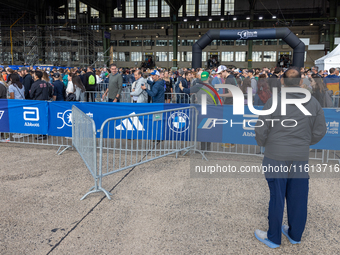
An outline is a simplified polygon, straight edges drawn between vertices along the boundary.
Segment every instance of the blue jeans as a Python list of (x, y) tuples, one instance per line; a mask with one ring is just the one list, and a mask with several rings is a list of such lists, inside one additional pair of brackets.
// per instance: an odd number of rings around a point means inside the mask
[[(278, 166), (276, 167), (284, 166), (291, 171), (287, 173), (281, 172), (270, 174), (266, 172), (266, 178), (270, 192), (270, 197), (268, 215), (269, 228), (267, 234), (269, 240), (276, 244), (280, 245), (282, 233), (281, 232), (285, 202), (286, 199), (287, 204), (287, 210), (289, 231), (288, 232), (289, 236), (295, 241), (301, 241), (301, 237), (304, 230), (307, 218), (307, 208), (309, 185), (309, 175), (303, 170), (308, 161), (279, 161), (264, 157), (262, 165), (267, 167), (268, 170), (270, 165), (272, 167)], [(299, 172), (301, 168), (303, 172)]]
[[(115, 100), (110, 98), (109, 97), (108, 102), (113, 102)], [(118, 100), (117, 98), (117, 102), (120, 102), (119, 98)]]

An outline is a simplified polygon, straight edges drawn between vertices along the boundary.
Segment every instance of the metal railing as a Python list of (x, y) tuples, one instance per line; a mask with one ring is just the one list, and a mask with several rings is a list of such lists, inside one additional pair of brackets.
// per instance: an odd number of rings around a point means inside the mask
[(93, 189), (83, 196), (82, 200), (88, 195), (95, 192), (104, 192), (109, 200), (111, 194), (102, 187), (102, 178), (107, 176), (172, 154), (178, 155), (180, 152), (199, 151), (205, 159), (205, 157), (200, 151), (196, 150), (197, 111), (195, 107), (185, 107), (183, 108), (173, 109), (161, 111), (110, 118), (104, 121), (99, 132), (100, 132), (99, 159), (99, 166), (96, 185)]
[(47, 135), (26, 134), (22, 133), (16, 133), (0, 132), (1, 139), (0, 141), (6, 143), (26, 144), (35, 145), (57, 146), (59, 146), (59, 148), (57, 152), (57, 154), (61, 155), (67, 149), (72, 147), (72, 138), (70, 137), (51, 136)]

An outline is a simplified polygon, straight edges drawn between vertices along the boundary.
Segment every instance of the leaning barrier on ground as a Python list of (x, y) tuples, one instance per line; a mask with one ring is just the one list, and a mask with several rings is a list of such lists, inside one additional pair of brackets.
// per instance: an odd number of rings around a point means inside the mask
[[(111, 194), (102, 187), (102, 179), (117, 172), (125, 170), (159, 158), (182, 152), (196, 151), (196, 141), (197, 135), (195, 127), (197, 126), (197, 109), (193, 106), (167, 110), (116, 117), (105, 120), (98, 131), (99, 133), (99, 155), (97, 152), (96, 137), (97, 137), (95, 124), (93, 120), (75, 106), (72, 107), (73, 129), (73, 144), (81, 156), (94, 179), (95, 185), (81, 199), (81, 200), (90, 194), (103, 191), (109, 200)], [(168, 121), (173, 121), (179, 125), (182, 125), (180, 120), (185, 120), (187, 125), (179, 132), (168, 125)], [(97, 158), (99, 158), (99, 165), (98, 169), (96, 168)]]

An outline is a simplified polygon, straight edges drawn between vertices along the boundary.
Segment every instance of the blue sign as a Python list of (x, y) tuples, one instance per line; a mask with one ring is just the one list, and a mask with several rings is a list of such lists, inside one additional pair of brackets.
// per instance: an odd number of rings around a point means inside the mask
[(4, 99), (0, 99), (0, 131), (3, 132), (10, 132), (9, 121), (9, 117), (8, 104), (8, 100)]
[(7, 100), (8, 105), (9, 121), (9, 127), (10, 132), (15, 133), (41, 134), (47, 134), (48, 130), (48, 103), (44, 101), (26, 100)]

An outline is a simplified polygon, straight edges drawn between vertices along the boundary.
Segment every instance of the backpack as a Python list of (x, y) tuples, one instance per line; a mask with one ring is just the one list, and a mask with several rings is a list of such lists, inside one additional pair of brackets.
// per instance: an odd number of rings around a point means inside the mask
[(91, 74), (88, 79), (88, 84), (91, 85), (95, 85), (96, 81), (96, 77), (95, 79), (94, 75)]

